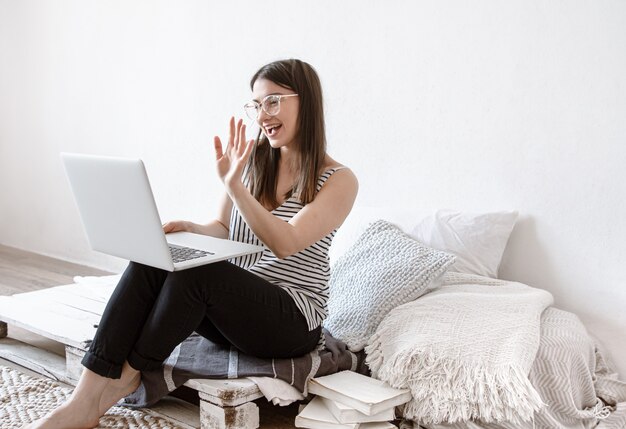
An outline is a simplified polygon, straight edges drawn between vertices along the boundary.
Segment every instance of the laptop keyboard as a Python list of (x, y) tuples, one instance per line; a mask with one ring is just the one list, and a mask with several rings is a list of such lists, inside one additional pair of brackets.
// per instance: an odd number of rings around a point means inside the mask
[(214, 255), (214, 252), (205, 251), (181, 246), (175, 246), (170, 244), (169, 247), (171, 255), (174, 263), (177, 263), (195, 259), (200, 258), (205, 256)]

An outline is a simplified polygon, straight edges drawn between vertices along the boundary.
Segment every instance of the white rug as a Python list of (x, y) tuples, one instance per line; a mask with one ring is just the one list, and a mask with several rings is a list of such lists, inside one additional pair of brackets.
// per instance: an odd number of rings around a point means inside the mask
[[(24, 374), (8, 367), (0, 366), (0, 428), (5, 429), (19, 428), (23, 425), (42, 417), (65, 401), (71, 393), (71, 389), (64, 387), (53, 381), (41, 378), (35, 378)], [(178, 429), (179, 427), (162, 418), (150, 415), (146, 412), (118, 407), (113, 407), (106, 415), (101, 418), (98, 428), (117, 429), (135, 428), (140, 429)]]

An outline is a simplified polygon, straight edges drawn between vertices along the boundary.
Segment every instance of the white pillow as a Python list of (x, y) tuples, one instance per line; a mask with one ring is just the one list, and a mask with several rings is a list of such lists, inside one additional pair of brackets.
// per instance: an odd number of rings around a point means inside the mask
[(466, 213), (447, 210), (440, 210), (420, 222), (413, 230), (410, 235), (425, 245), (454, 254), (457, 258), (454, 266), (450, 268), (450, 271), (473, 274), (497, 279), (499, 266), (505, 248), (518, 216), (517, 212), (509, 211), (486, 213)]
[(332, 267), (329, 288), (328, 315), (323, 326), (336, 338), (344, 342), (351, 351), (361, 351), (383, 319), (393, 308), (416, 299), (438, 284), (437, 281), (454, 261), (453, 255), (423, 245), (387, 221), (379, 220), (370, 226)]

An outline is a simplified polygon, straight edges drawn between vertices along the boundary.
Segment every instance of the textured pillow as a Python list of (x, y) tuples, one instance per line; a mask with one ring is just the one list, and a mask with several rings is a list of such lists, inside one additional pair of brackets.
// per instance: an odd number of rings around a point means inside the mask
[(517, 212), (511, 211), (484, 213), (478, 214), (445, 210), (440, 210), (420, 222), (411, 232), (411, 236), (428, 246), (454, 254), (457, 258), (455, 264), (450, 270), (463, 273), (480, 275), (486, 277), (497, 278), (499, 265), (505, 248), (518, 216)]
[(368, 227), (352, 246), (332, 267), (329, 287), (328, 316), (323, 326), (336, 338), (346, 343), (350, 351), (361, 351), (365, 346), (367, 341), (390, 310), (402, 304), (414, 300), (428, 291), (455, 260), (453, 255), (424, 246), (392, 224), (383, 220), (378, 220)]

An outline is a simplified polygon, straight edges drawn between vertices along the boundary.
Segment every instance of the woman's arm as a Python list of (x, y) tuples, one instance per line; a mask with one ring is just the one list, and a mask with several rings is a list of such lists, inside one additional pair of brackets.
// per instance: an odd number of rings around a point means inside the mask
[(254, 140), (246, 141), (245, 134), (246, 127), (240, 119), (235, 127), (235, 118), (231, 118), (229, 140), (224, 150), (220, 138), (216, 136), (214, 140), (218, 175), (224, 183), (226, 191), (248, 225), (257, 237), (279, 258), (284, 258), (304, 249), (322, 238), (343, 223), (351, 209), (357, 194), (358, 183), (353, 173), (345, 169), (335, 173), (330, 177), (312, 202), (307, 205), (287, 223), (271, 213), (256, 200), (242, 182), (242, 174), (253, 147)]
[(348, 215), (356, 198), (358, 187), (358, 182), (354, 174), (349, 169), (343, 169), (334, 173), (326, 182), (313, 201), (307, 205), (288, 222), (276, 217), (260, 204), (240, 181), (227, 185), (227, 191), (243, 218), (254, 233), (278, 258), (285, 258), (306, 248), (318, 241), (340, 226)]
[(177, 220), (168, 222), (163, 225), (163, 229), (165, 233), (183, 231), (212, 236), (219, 238), (228, 238), (229, 232), (229, 227), (230, 215), (233, 204), (228, 194), (224, 193), (220, 199), (218, 213), (218, 217), (205, 224), (198, 224), (188, 221)]

